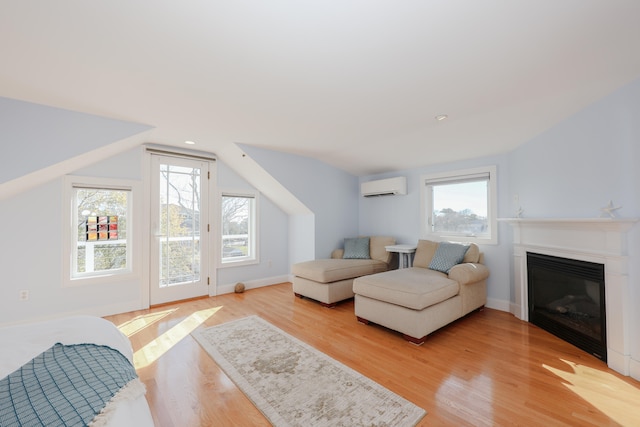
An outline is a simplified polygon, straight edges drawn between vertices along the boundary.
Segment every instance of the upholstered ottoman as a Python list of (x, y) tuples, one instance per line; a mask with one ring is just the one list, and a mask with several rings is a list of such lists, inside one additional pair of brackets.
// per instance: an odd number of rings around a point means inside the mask
[(326, 306), (333, 307), (337, 302), (348, 299), (353, 298), (353, 280), (358, 277), (386, 271), (390, 268), (392, 254), (386, 251), (385, 246), (396, 244), (394, 238), (374, 236), (369, 238), (369, 250), (366, 258), (343, 258), (345, 249), (337, 249), (333, 251), (331, 259), (321, 259), (297, 263), (292, 266), (293, 282), (293, 290), (295, 295), (299, 297), (307, 297), (317, 301)]

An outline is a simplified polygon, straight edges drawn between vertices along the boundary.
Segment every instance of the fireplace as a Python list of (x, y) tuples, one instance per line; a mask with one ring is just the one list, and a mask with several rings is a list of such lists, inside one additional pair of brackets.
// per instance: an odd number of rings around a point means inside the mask
[[(579, 218), (514, 218), (502, 220), (509, 223), (513, 230), (513, 250), (514, 298), (509, 310), (524, 321), (530, 321), (529, 284), (527, 253), (533, 253), (604, 265), (604, 299), (601, 295), (600, 303), (606, 307), (606, 323), (601, 326), (605, 333), (606, 354), (603, 358), (609, 367), (624, 375), (640, 378), (640, 364), (631, 357), (632, 337), (636, 336), (639, 329), (633, 319), (631, 302), (631, 282), (628, 252), (628, 234), (638, 221), (637, 219)], [(595, 294), (591, 288), (587, 294)]]
[(605, 283), (604, 265), (597, 263), (527, 252), (528, 301), (529, 305), (529, 321), (547, 331), (606, 362), (607, 357), (606, 326)]

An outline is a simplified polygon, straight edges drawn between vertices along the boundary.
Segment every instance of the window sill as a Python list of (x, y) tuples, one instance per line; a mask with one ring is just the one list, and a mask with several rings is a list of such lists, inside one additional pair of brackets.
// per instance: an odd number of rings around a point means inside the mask
[(116, 274), (105, 274), (88, 277), (82, 277), (67, 279), (63, 282), (63, 287), (68, 287), (91, 286), (109, 284), (114, 283), (134, 280), (139, 278), (139, 274), (129, 271)]
[(255, 259), (244, 259), (246, 260), (230, 261), (221, 261), (219, 265), (219, 268), (240, 267), (241, 266), (255, 265), (259, 264), (259, 261)]
[(487, 237), (462, 236), (458, 235), (431, 234), (430, 234), (427, 234), (424, 238), (429, 240), (438, 241), (446, 241), (462, 243), (475, 243), (479, 245), (497, 245), (498, 241), (497, 236)]

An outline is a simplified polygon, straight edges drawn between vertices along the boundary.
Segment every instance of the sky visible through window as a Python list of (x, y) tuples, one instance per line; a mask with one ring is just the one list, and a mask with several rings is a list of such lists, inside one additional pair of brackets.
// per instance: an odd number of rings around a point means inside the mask
[(487, 217), (487, 181), (474, 182), (438, 185), (433, 187), (433, 205), (434, 212), (439, 212), (448, 208), (458, 212), (467, 209), (480, 217)]

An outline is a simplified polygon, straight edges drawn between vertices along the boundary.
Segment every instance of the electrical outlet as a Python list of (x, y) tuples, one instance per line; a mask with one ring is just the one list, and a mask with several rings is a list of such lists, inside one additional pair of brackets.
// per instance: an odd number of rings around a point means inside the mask
[(29, 291), (27, 290), (20, 290), (19, 295), (19, 300), (22, 301), (27, 301), (29, 298)]
[(268, 260), (268, 268), (271, 268), (272, 266), (272, 260)]

